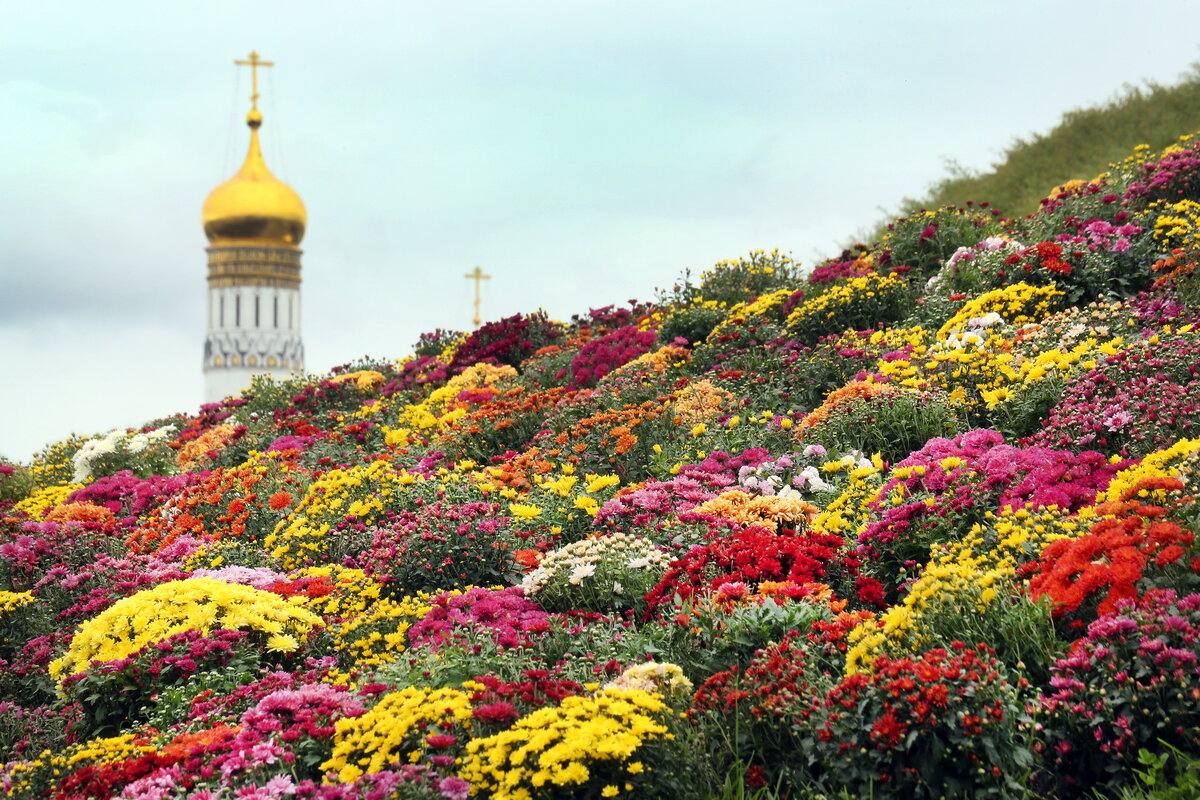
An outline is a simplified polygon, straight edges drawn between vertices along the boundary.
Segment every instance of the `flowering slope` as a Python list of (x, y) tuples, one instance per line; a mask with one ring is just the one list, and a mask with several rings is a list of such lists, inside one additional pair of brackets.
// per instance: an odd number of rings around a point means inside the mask
[(1200, 352), (1200, 140), (1187, 135), (1158, 155), (1141, 148), (1102, 176), (1056, 188), (1035, 215), (1012, 221), (985, 204), (923, 211), (895, 221), (882, 238), (807, 269), (779, 250), (724, 262), (648, 302), (592, 309), (563, 323), (540, 313), (497, 319), (472, 332), (433, 331), (398, 361), (366, 361), (284, 381), (257, 376), (240, 395), (140, 426), (52, 443), (26, 464), (0, 464), (0, 788), (8, 797), (68, 799), (734, 797), (751, 788), (765, 797), (1087, 797), (1173, 780), (1181, 793), (1200, 759), (1200, 554), (1198, 356)]

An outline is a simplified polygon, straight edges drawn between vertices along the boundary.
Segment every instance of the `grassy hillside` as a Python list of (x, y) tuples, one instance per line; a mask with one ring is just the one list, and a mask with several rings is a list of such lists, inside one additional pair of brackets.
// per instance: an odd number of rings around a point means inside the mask
[(1068, 111), (1051, 131), (1013, 142), (988, 172), (953, 169), (922, 197), (903, 200), (902, 214), (925, 208), (988, 202), (1010, 216), (1022, 216), (1035, 212), (1050, 189), (1074, 179), (1089, 180), (1108, 170), (1110, 164), (1120, 161), (1138, 144), (1147, 144), (1155, 152), (1172, 142), (1179, 132), (1200, 129), (1200, 63), (1177, 84), (1169, 86), (1150, 84), (1128, 87), (1108, 103), (1097, 107)]

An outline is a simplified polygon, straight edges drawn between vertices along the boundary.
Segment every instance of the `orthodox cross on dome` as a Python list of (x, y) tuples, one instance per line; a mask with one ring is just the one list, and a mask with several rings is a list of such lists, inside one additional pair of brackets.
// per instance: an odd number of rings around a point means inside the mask
[(480, 295), (480, 288), (482, 280), (490, 279), (492, 276), (485, 274), (479, 266), (476, 266), (472, 272), (464, 275), (464, 278), (475, 280), (474, 305), (474, 311), (473, 324), (477, 327), (481, 324), (480, 309), (481, 300)]
[(252, 51), (249, 56), (249, 60), (235, 60), (235, 65), (244, 66), (250, 66), (252, 73), (252, 93), (251, 98), (253, 110), (257, 110), (257, 101), (260, 96), (257, 89), (257, 67), (273, 67), (275, 62), (260, 60), (259, 56), (256, 51)]

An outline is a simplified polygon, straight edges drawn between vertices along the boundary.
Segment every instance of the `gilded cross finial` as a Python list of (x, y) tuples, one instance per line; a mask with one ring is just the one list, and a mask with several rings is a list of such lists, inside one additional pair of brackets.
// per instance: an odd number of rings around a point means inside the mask
[(252, 73), (252, 93), (251, 97), (252, 105), (252, 110), (257, 110), (257, 101), (260, 96), (257, 89), (257, 67), (274, 67), (274, 62), (260, 60), (259, 56), (256, 51), (252, 51), (249, 56), (249, 60), (235, 60), (235, 65), (244, 66), (250, 66)]
[(473, 271), (464, 275), (464, 278), (475, 280), (474, 305), (474, 312), (473, 323), (476, 328), (481, 324), (480, 308), (481, 299), (480, 296), (480, 288), (482, 280), (490, 279), (492, 276), (485, 274), (479, 266), (476, 266)]

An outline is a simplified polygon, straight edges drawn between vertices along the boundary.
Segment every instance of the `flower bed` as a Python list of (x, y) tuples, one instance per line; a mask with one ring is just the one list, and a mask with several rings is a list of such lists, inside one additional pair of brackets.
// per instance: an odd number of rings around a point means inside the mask
[(1141, 152), (1104, 177), (1065, 185), (1027, 219), (1005, 220), (984, 205), (919, 212), (897, 221), (884, 237), (807, 270), (778, 251), (725, 262), (650, 302), (596, 309), (560, 324), (537, 312), (494, 321), (469, 334), (433, 331), (402, 362), (363, 362), (282, 381), (257, 376), (243, 395), (133, 428), (54, 442), (25, 464), (0, 463), (0, 791), (13, 798), (172, 800), (516, 797), (785, 798), (1085, 797), (1186, 781), (1200, 762), (1200, 502), (1197, 321), (1196, 140), (1189, 137), (1156, 158)]

